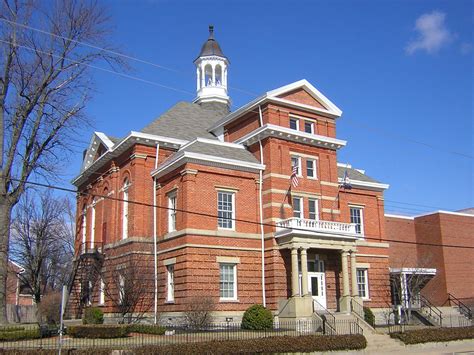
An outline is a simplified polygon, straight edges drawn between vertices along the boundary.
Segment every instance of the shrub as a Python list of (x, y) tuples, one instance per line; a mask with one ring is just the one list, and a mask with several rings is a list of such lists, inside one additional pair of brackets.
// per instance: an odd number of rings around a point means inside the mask
[(42, 322), (46, 322), (48, 324), (58, 324), (60, 321), (60, 312), (61, 298), (61, 293), (56, 292), (54, 293), (50, 293), (42, 297), (41, 301), (38, 305), (38, 309), (40, 317)]
[(127, 325), (81, 325), (77, 326), (69, 326), (67, 329), (67, 334), (73, 337), (78, 338), (115, 338), (126, 337), (129, 331)]
[(103, 324), (104, 320), (104, 316), (103, 312), (100, 308), (94, 307), (89, 307), (85, 309), (82, 321), (84, 325), (85, 324)]
[(364, 312), (364, 320), (369, 324), (374, 327), (375, 325), (375, 316), (371, 309), (369, 307), (365, 307), (363, 308)]
[(128, 330), (131, 334), (132, 332), (136, 333), (151, 334), (160, 335), (164, 335), (166, 330), (166, 328), (161, 326), (156, 325), (138, 324), (128, 325)]
[(41, 337), (40, 329), (37, 327), (33, 328), (20, 330), (1, 330), (0, 333), (0, 341), (14, 341), (21, 340), (36, 339)]
[(390, 334), (391, 338), (395, 338), (400, 340), (406, 344), (414, 344), (430, 342), (442, 342), (465, 339), (474, 339), (474, 325), (469, 327), (449, 328), (419, 329), (415, 330), (410, 330), (403, 332), (399, 332)]
[(273, 316), (271, 312), (262, 305), (257, 304), (249, 307), (245, 312), (242, 319), (242, 329), (257, 330), (273, 329)]
[(186, 304), (186, 309), (184, 313), (186, 322), (189, 327), (193, 329), (204, 329), (211, 323), (212, 319), (211, 313), (215, 308), (215, 303), (212, 297), (206, 296), (196, 297), (189, 298), (189, 302)]

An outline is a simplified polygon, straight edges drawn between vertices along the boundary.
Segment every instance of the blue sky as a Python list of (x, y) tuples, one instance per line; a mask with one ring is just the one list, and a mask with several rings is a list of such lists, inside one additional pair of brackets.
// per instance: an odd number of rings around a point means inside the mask
[[(96, 91), (87, 111), (94, 121), (94, 129), (115, 136), (123, 136), (132, 130), (138, 130), (179, 101), (191, 101), (195, 92), (195, 70), (193, 62), (208, 34), (207, 25), (214, 24), (216, 37), (231, 62), (229, 73), (230, 94), (234, 110), (264, 92), (303, 78), (307, 79), (344, 111), (337, 124), (337, 136), (348, 141), (348, 146), (339, 152), (339, 161), (348, 162), (380, 181), (391, 185), (386, 194), (386, 211), (413, 214), (435, 209), (456, 210), (474, 205), (473, 176), (474, 149), (473, 102), (473, 37), (474, 19), (471, 1), (211, 1), (198, 1), (104, 0), (115, 28), (112, 41), (129, 55), (173, 69), (172, 71), (133, 61), (130, 75), (185, 91), (180, 92), (94, 70)], [(80, 166), (80, 153), (73, 160), (68, 178), (77, 174)], [(84, 149), (93, 130), (84, 133)]]

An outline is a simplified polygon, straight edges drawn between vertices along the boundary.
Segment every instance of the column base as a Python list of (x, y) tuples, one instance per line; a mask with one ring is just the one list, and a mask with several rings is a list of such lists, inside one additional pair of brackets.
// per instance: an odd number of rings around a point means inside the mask
[(279, 312), (278, 316), (280, 321), (287, 321), (299, 319), (307, 319), (313, 317), (313, 302), (312, 297), (307, 297), (295, 296), (289, 299), (280, 301), (279, 304)]
[(342, 296), (339, 300), (340, 312), (349, 313), (351, 312), (351, 303), (350, 305), (351, 300), (351, 296)]

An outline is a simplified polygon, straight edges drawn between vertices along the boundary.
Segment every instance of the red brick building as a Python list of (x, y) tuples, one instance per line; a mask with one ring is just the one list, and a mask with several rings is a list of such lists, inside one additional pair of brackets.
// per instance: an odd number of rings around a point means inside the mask
[(405, 274), (405, 277), (415, 274), (427, 274), (426, 285), (421, 289), (421, 294), (427, 298), (436, 306), (446, 305), (450, 295), (467, 305), (474, 306), (474, 278), (473, 271), (474, 249), (474, 215), (472, 211), (458, 212), (437, 211), (413, 217), (393, 215), (386, 215), (386, 240), (396, 240), (401, 242), (390, 242), (389, 255), (389, 263), (392, 273)]
[[(347, 144), (336, 136), (336, 126), (342, 111), (305, 79), (267, 92), (233, 112), (229, 112), (227, 89), (228, 61), (211, 32), (195, 62), (197, 73), (197, 98), (191, 103), (181, 101), (140, 131), (133, 131), (119, 139), (96, 132), (86, 153), (80, 174), (73, 182), (78, 190), (78, 236), (76, 241), (77, 259), (95, 249), (99, 254), (97, 265), (101, 275), (81, 280), (77, 275), (94, 274), (86, 262), (78, 272), (71, 290), (78, 301), (100, 305), (108, 312), (116, 312), (117, 305), (110, 300), (121, 293), (126, 281), (126, 269), (132, 259), (148, 272), (142, 272), (150, 300), (157, 296), (156, 308), (163, 318), (179, 318), (195, 298), (209, 296), (216, 305), (215, 317), (238, 317), (252, 304), (263, 303), (282, 319), (311, 317), (314, 309), (349, 310), (362, 304), (375, 308), (388, 307), (390, 303), (389, 270), (389, 244), (385, 242), (384, 191), (389, 186), (373, 179), (360, 170), (338, 163), (337, 151)], [(107, 282), (118, 274), (118, 286)], [(155, 264), (157, 280), (155, 293)]]

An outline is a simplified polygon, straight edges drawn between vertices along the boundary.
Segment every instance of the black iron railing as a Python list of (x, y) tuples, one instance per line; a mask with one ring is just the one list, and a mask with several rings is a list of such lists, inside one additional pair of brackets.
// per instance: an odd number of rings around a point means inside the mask
[(423, 312), (428, 315), (437, 322), (439, 326), (443, 326), (443, 318), (442, 311), (433, 304), (425, 297), (420, 294), (419, 297), (420, 302), (420, 306)]
[(318, 314), (323, 321), (322, 328), (323, 326), (323, 334), (329, 334), (327, 335), (337, 334), (336, 327), (336, 319), (334, 315), (325, 307), (320, 303), (317, 300), (313, 299), (313, 312), (317, 314)]
[(469, 319), (472, 319), (472, 313), (471, 309), (460, 300), (450, 293), (448, 293), (448, 300), (450, 307), (454, 304), (462, 315)]

